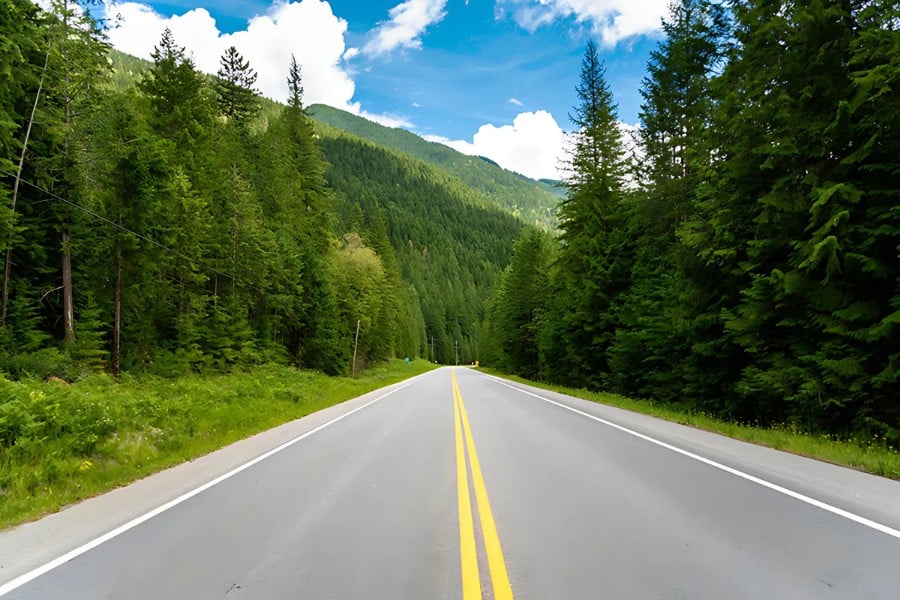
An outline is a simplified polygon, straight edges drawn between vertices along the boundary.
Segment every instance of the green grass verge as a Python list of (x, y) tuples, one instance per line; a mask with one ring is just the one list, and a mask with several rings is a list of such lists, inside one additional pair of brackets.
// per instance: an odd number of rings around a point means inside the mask
[(859, 470), (900, 481), (900, 452), (880, 439), (860, 440), (843, 440), (824, 435), (805, 432), (789, 425), (766, 428), (727, 421), (676, 405), (644, 400), (637, 400), (607, 393), (593, 392), (583, 389), (576, 389), (527, 380), (488, 368), (480, 368), (485, 372), (540, 388), (649, 415), (749, 442)]
[(10, 381), (0, 377), (0, 529), (43, 516), (73, 502), (90, 497), (171, 466), (205, 454), (246, 437), (436, 367), (423, 360), (407, 363), (397, 360), (373, 368), (353, 379), (277, 366), (258, 367), (244, 373), (207, 376), (194, 375), (171, 379), (123, 376), (119, 381), (107, 376), (92, 376), (71, 385), (60, 381)]

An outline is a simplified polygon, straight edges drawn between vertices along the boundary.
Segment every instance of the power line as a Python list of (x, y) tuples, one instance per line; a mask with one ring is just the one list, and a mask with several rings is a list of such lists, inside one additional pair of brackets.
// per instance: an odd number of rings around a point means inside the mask
[[(50, 198), (63, 203), (82, 212), (116, 229), (129, 234), (139, 239), (159, 248), (175, 257), (190, 260), (190, 258), (163, 244), (144, 235), (134, 231), (99, 214), (84, 206), (60, 196), (42, 187), (27, 180), (20, 178), (20, 182), (44, 194)], [(209, 269), (213, 274), (222, 276), (262, 294), (267, 294), (263, 290), (251, 284), (243, 282), (234, 275), (213, 268)], [(15, 179), (16, 175), (0, 168), (0, 173)]]

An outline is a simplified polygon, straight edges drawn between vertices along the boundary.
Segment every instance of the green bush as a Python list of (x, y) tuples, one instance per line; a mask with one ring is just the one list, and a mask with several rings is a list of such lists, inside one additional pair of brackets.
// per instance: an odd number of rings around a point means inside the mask
[(68, 381), (75, 381), (88, 373), (85, 367), (75, 358), (54, 348), (46, 348), (32, 352), (19, 354), (6, 354), (0, 353), (0, 373), (6, 373), (13, 379), (47, 379), (55, 377)]
[(105, 406), (97, 399), (90, 399), (65, 389), (65, 384), (55, 384), (59, 388), (48, 395), (44, 390), (32, 389), (29, 385), (0, 379), (0, 449), (7, 448), (17, 455), (28, 456), (41, 453), (41, 446), (49, 441), (64, 442), (72, 454), (79, 456), (91, 454), (114, 430), (114, 424)]

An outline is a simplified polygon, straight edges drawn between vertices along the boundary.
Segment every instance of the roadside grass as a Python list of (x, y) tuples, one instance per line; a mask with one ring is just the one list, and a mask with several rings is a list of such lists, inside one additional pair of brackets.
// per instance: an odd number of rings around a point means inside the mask
[(150, 376), (122, 376), (118, 381), (106, 375), (94, 375), (72, 384), (59, 381), (10, 381), (0, 376), (0, 530), (54, 512), (66, 505), (109, 490), (171, 466), (196, 458), (236, 441), (316, 411), (435, 368), (423, 359), (406, 364), (398, 359), (365, 371), (355, 378), (337, 377), (280, 366), (257, 367), (247, 372), (218, 375), (192, 375), (169, 379)]
[(488, 368), (479, 368), (485, 372), (536, 387), (648, 415), (760, 445), (852, 468), (888, 478), (900, 480), (900, 453), (898, 449), (880, 439), (840, 439), (830, 436), (805, 432), (791, 425), (782, 425), (771, 427), (759, 427), (752, 424), (731, 422), (700, 412), (676, 405), (648, 400), (638, 400), (612, 394), (565, 387), (527, 380)]

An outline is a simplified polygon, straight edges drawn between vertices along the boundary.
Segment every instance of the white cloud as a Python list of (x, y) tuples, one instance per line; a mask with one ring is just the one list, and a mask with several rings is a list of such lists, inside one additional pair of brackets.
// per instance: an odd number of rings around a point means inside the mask
[(387, 113), (379, 115), (370, 113), (366, 111), (360, 111), (358, 115), (369, 120), (389, 128), (400, 128), (409, 129), (413, 127), (413, 124), (403, 116)]
[[(446, 145), (464, 154), (488, 157), (504, 168), (535, 179), (566, 180), (571, 173), (568, 165), (574, 139), (573, 134), (562, 130), (549, 112), (540, 110), (535, 112), (524, 112), (517, 115), (512, 124), (498, 127), (491, 124), (482, 125), (470, 141), (454, 140), (434, 135), (423, 136), (426, 140)], [(638, 162), (643, 158), (643, 150), (634, 140), (639, 127), (619, 121), (618, 125), (627, 161)], [(630, 175), (625, 184), (632, 185)]]
[(522, 107), (523, 103), (519, 100), (517, 98), (511, 97), (507, 102), (516, 106)]
[(564, 155), (564, 146), (565, 134), (549, 112), (540, 110), (535, 112), (524, 112), (517, 115), (512, 124), (498, 127), (491, 124), (482, 125), (474, 135), (472, 141), (451, 140), (436, 136), (426, 136), (427, 140), (445, 144), (465, 154), (486, 156), (503, 167), (535, 179), (545, 178), (558, 179), (563, 177), (561, 166)]
[(166, 19), (146, 4), (123, 2), (106, 8), (109, 17), (117, 13), (122, 17), (120, 25), (109, 32), (110, 42), (119, 50), (148, 60), (154, 46), (158, 43), (165, 27), (171, 28), (177, 44), (185, 46), (199, 70), (214, 74), (219, 68), (219, 59), (227, 47), (234, 45), (258, 73), (257, 87), (268, 97), (283, 101), (287, 96), (286, 77), (291, 54), (295, 55), (302, 68), (306, 104), (323, 103), (356, 113), (360, 111), (359, 104), (352, 101), (355, 90), (354, 82), (342, 64), (342, 55), (352, 54), (353, 48), (346, 49), (344, 39), (348, 22), (334, 15), (329, 2), (321, 0), (303, 0), (299, 2), (276, 1), (265, 14), (252, 17), (245, 30), (232, 33), (222, 33), (209, 13), (201, 7)]
[(506, 7), (508, 5), (514, 20), (522, 27), (532, 32), (542, 26), (547, 25), (559, 19), (574, 18), (577, 22), (589, 24), (596, 35), (600, 37), (607, 46), (612, 46), (622, 40), (633, 36), (654, 33), (661, 29), (661, 19), (668, 14), (669, 0), (497, 0), (497, 17), (502, 18), (507, 14)]
[(448, 0), (407, 0), (389, 10), (389, 20), (381, 23), (373, 30), (371, 39), (364, 45), (362, 51), (369, 55), (376, 56), (388, 53), (397, 48), (409, 48), (416, 49), (421, 47), (421, 36), (429, 26), (442, 20), (446, 14), (444, 9)]

